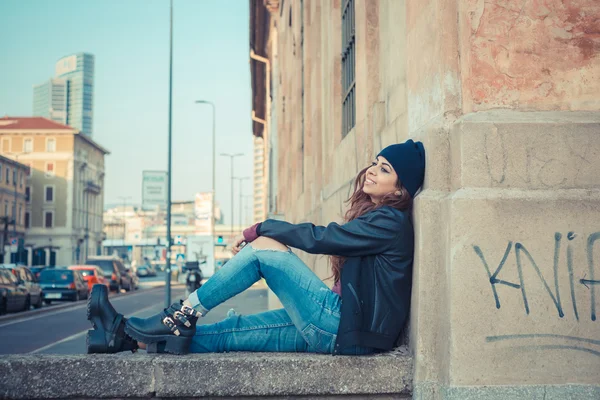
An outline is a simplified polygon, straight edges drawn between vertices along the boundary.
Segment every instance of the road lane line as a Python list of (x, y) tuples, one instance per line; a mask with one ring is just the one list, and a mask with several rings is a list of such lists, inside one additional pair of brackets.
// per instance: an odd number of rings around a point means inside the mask
[[(62, 313), (66, 312), (73, 311), (87, 307), (87, 300), (83, 304), (79, 304), (72, 307), (64, 308), (54, 311), (52, 311), (28, 317), (21, 318), (9, 321), (0, 325), (0, 328), (18, 323), (25, 322), (39, 318), (56, 315)], [(148, 294), (152, 290), (159, 290), (160, 288), (156, 289), (152, 289), (138, 292), (124, 296), (122, 295), (110, 298), (111, 303), (115, 303), (121, 299), (130, 299), (135, 296), (143, 294)]]
[(71, 340), (78, 338), (84, 335), (88, 332), (87, 328), (86, 330), (73, 335), (69, 336), (58, 341), (54, 342), (50, 344), (29, 352), (29, 354), (33, 354), (44, 351), (45, 350), (52, 347), (65, 342)]
[[(28, 353), (31, 354), (35, 354), (46, 350), (50, 348), (68, 341), (76, 339), (86, 334), (89, 329), (83, 331), (67, 337), (34, 350)], [(156, 307), (160, 302), (152, 305), (139, 310), (130, 315), (133, 316), (142, 313)]]

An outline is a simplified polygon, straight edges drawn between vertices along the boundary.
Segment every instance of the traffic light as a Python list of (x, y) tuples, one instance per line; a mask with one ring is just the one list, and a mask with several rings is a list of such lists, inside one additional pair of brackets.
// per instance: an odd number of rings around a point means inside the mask
[(222, 235), (217, 236), (216, 245), (223, 246), (225, 246), (226, 245), (224, 239)]

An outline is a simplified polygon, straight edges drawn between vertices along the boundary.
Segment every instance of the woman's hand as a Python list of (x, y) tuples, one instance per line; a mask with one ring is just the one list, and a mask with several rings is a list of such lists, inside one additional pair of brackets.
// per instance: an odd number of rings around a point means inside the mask
[(232, 244), (232, 252), (235, 256), (242, 248), (244, 243), (246, 243), (243, 235), (239, 235), (239, 236), (235, 238), (234, 242)]

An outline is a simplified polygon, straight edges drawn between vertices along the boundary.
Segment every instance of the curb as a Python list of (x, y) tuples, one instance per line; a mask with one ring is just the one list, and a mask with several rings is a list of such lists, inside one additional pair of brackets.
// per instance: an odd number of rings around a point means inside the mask
[[(16, 320), (23, 318), (27, 318), (55, 311), (78, 307), (84, 304), (88, 301), (87, 300), (81, 300), (77, 302), (66, 302), (68, 303), (52, 306), (45, 306), (40, 309), (32, 309), (28, 311), (8, 314), (0, 317), (0, 323)], [(147, 292), (164, 288), (164, 284), (147, 289), (139, 290), (116, 294), (109, 297), (111, 299), (119, 298), (143, 292)], [(172, 283), (171, 288), (178, 288), (180, 285)]]
[(136, 354), (48, 355), (11, 355), (0, 358), (0, 399), (175, 399), (243, 397), (247, 399), (284, 398), (337, 398), (345, 395), (354, 398), (410, 398), (412, 394), (413, 360), (411, 356), (382, 357), (378, 356), (336, 356), (305, 353), (254, 353), (233, 352), (229, 353), (190, 354), (185, 356)]

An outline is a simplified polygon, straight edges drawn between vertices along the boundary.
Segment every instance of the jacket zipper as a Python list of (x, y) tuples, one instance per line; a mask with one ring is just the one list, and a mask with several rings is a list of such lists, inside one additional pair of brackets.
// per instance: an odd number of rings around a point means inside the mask
[(354, 288), (351, 284), (352, 283), (348, 283), (347, 286), (348, 286), (356, 301), (360, 312), (362, 313), (362, 309), (360, 301), (358, 296)]

